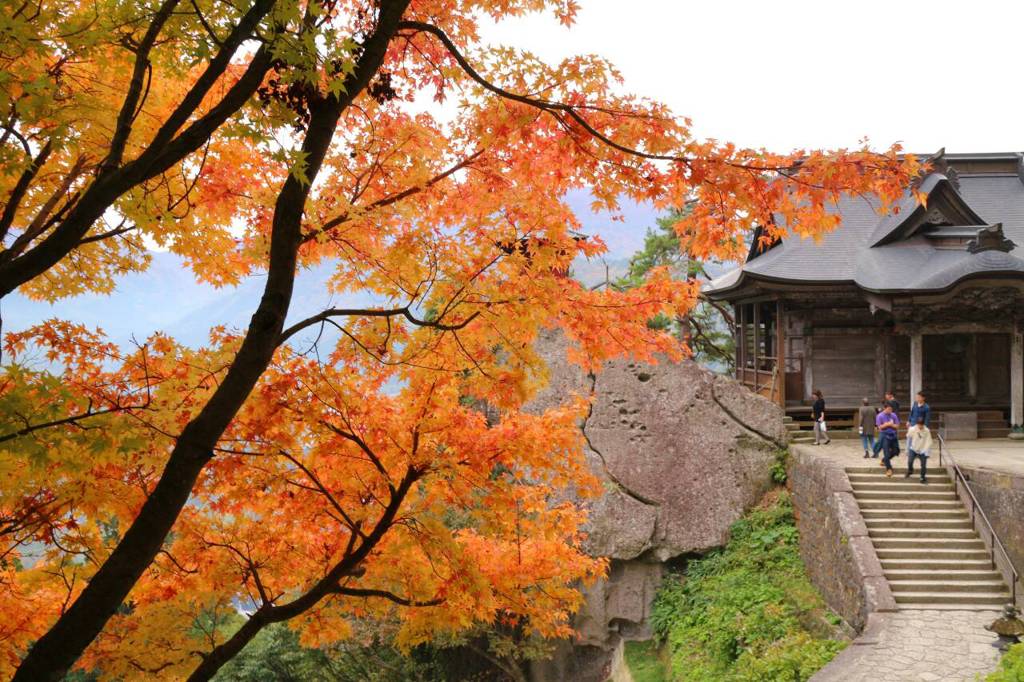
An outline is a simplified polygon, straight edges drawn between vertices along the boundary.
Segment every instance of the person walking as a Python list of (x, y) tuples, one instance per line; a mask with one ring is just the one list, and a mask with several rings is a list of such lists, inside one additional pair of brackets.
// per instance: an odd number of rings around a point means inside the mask
[(898, 416), (900, 411), (900, 405), (899, 401), (895, 398), (895, 394), (890, 390), (884, 394), (883, 407), (887, 405), (892, 406), (892, 412)]
[(817, 389), (811, 394), (816, 398), (812, 406), (813, 429), (815, 441), (813, 445), (820, 445), (822, 438), (827, 446), (831, 441), (827, 433), (827, 426), (825, 420), (825, 403), (822, 392)]
[(907, 450), (911, 451), (910, 438), (911, 440), (910, 429), (917, 424), (919, 419), (923, 419), (925, 428), (930, 428), (930, 407), (926, 402), (924, 393), (920, 391), (915, 394), (915, 401), (912, 403), (907, 422), (908, 426), (907, 441)]
[(874, 434), (877, 411), (870, 405), (867, 397), (862, 398), (862, 404), (858, 412), (858, 419), (859, 423), (858, 430), (864, 450), (863, 458), (869, 458), (875, 450), (875, 438)]
[(918, 417), (914, 425), (908, 431), (908, 468), (904, 477), (908, 478), (913, 475), (915, 460), (920, 459), (920, 480), (921, 484), (927, 484), (927, 463), (928, 455), (932, 442), (932, 437), (929, 429), (925, 422), (924, 417)]
[(886, 476), (891, 477), (893, 473), (891, 459), (899, 455), (899, 442), (898, 435), (899, 419), (891, 404), (886, 404), (882, 412), (877, 415), (875, 423), (879, 434), (879, 441), (883, 455), (880, 465), (886, 467)]

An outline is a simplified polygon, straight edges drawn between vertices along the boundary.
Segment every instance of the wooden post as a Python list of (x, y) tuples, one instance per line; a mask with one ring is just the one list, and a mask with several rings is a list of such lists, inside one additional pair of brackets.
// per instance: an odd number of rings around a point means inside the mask
[(888, 354), (887, 336), (880, 335), (876, 337), (875, 346), (874, 381), (874, 396), (866, 396), (875, 404), (877, 397), (882, 395), (886, 389), (886, 377)]
[(778, 393), (778, 403), (784, 410), (786, 405), (786, 356), (785, 347), (786, 341), (784, 311), (784, 306), (782, 300), (777, 300), (776, 305), (776, 375), (779, 388)]
[(968, 395), (972, 403), (977, 401), (978, 390), (977, 380), (978, 378), (978, 359), (977, 355), (978, 349), (977, 334), (972, 333), (968, 337), (968, 342), (966, 351)]
[(921, 333), (913, 333), (910, 337), (910, 394), (907, 405), (913, 404), (915, 395), (922, 389), (923, 361), (923, 337)]
[(753, 365), (755, 373), (755, 382), (757, 382), (758, 372), (760, 371), (759, 342), (759, 329), (760, 317), (759, 310), (760, 306), (757, 302), (752, 305), (753, 309)]
[(1016, 425), (1024, 424), (1024, 335), (1022, 335), (1021, 322), (1015, 321), (1012, 334), (1010, 363), (1011, 367), (1011, 424)]
[(813, 373), (813, 329), (809, 329), (804, 331), (804, 345), (803, 368), (805, 386), (804, 387), (804, 395), (802, 399), (805, 399), (810, 396), (815, 387)]

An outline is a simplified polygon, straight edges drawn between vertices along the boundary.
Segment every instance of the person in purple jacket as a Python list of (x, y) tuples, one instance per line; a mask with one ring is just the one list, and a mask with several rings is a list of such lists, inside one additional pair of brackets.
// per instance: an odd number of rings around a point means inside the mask
[(891, 477), (893, 473), (891, 459), (899, 454), (899, 440), (898, 436), (899, 418), (894, 412), (892, 405), (886, 404), (884, 408), (877, 416), (875, 421), (883, 454), (881, 465), (886, 468), (886, 476)]

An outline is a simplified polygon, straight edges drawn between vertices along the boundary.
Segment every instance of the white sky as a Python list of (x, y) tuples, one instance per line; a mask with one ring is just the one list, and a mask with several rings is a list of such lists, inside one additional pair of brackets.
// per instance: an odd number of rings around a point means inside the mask
[(566, 30), (552, 16), (536, 15), (485, 28), (484, 41), (525, 48), (551, 62), (573, 54), (599, 53), (622, 71), (628, 91), (666, 102), (678, 115), (692, 117), (697, 135), (783, 152), (795, 148), (853, 146), (866, 135), (876, 148), (901, 140), (907, 150), (923, 153), (945, 146), (948, 152), (1024, 151), (1024, 121), (1022, 117), (1021, 38), (1024, 31), (1024, 2), (1017, 0), (932, 1), (878, 0), (701, 0), (582, 0), (576, 25)]

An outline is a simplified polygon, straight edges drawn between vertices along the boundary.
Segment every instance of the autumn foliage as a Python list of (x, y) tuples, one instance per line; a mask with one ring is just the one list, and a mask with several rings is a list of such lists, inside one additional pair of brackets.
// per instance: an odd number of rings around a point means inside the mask
[[(112, 677), (208, 678), (266, 624), (287, 620), (310, 645), (343, 639), (355, 618), (397, 619), (403, 646), (497, 622), (548, 637), (568, 637), (579, 583), (603, 575), (604, 562), (581, 551), (584, 514), (561, 493), (599, 494), (585, 465), (577, 422), (589, 396), (565, 396), (563, 406), (540, 413), (523, 409), (546, 379), (532, 345), (541, 329), (560, 328), (572, 343), (572, 359), (595, 372), (612, 356), (682, 358), (677, 341), (645, 324), (659, 313), (675, 317), (693, 306), (696, 289), (659, 269), (630, 291), (589, 291), (567, 275), (574, 259), (603, 253), (600, 235), (583, 236), (565, 193), (586, 187), (599, 207), (614, 211), (623, 197), (669, 208), (696, 201), (675, 229), (698, 256), (736, 257), (754, 225), (768, 237), (815, 235), (838, 226), (827, 206), (844, 192), (876, 195), (884, 206), (900, 195), (919, 169), (914, 158), (862, 149), (776, 154), (692, 138), (688, 123), (659, 104), (627, 95), (612, 67), (596, 56), (549, 65), (511, 47), (485, 47), (476, 39), (479, 22), (541, 10), (570, 25), (577, 8), (575, 0), (288, 0), (149, 2), (5, 2), (0, 10), (0, 197), (0, 297), (14, 292), (49, 301), (87, 291), (108, 292), (122, 273), (145, 270), (153, 245), (179, 253), (199, 280), (230, 287), (253, 275), (265, 278), (265, 291), (247, 329), (212, 329), (207, 346), (188, 349), (163, 334), (122, 349), (70, 320), (4, 332), (0, 409), (0, 676), (55, 680), (74, 663)], [(296, 269), (327, 263), (333, 270), (328, 293), (369, 295), (378, 305), (286, 320)], [(239, 631), (223, 625), (241, 607), (250, 617)]]

